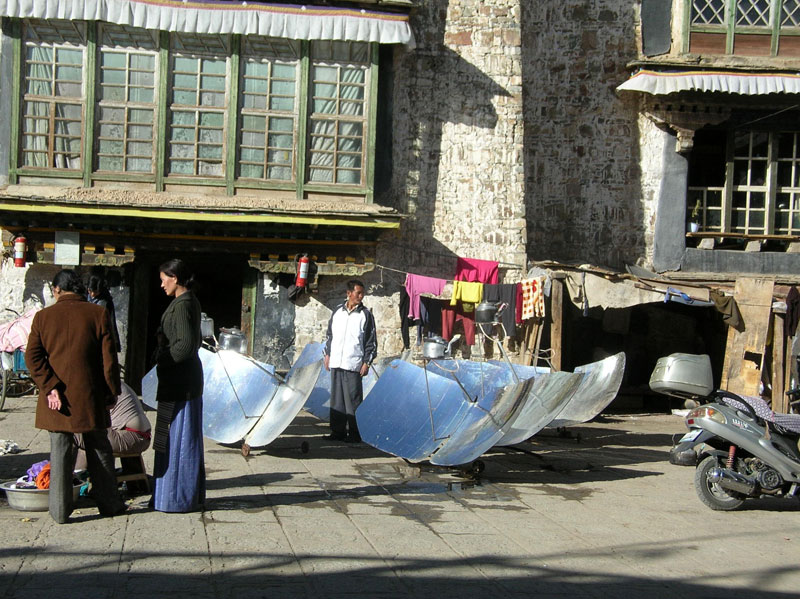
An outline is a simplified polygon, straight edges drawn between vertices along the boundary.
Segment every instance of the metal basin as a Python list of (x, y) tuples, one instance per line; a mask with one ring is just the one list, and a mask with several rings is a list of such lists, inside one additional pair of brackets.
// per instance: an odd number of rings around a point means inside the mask
[[(12, 488), (16, 481), (7, 481), (0, 484), (0, 489), (4, 490), (10, 507), (20, 511), (48, 511), (49, 507), (49, 489), (20, 489)], [(73, 486), (73, 502), (78, 499), (81, 487), (83, 483)]]

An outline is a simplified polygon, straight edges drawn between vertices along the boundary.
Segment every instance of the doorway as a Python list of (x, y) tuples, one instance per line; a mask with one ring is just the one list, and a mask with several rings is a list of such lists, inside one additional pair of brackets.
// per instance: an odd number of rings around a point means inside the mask
[(213, 319), (216, 336), (221, 327), (242, 327), (242, 292), (248, 268), (247, 256), (243, 254), (208, 253), (202, 252), (137, 252), (131, 296), (131, 310), (128, 346), (126, 357), (126, 381), (139, 392), (141, 387), (141, 379), (154, 365), (153, 357), (156, 347), (156, 334), (162, 314), (173, 299), (166, 296), (160, 287), (159, 266), (168, 260), (175, 258), (183, 259), (194, 273), (195, 284), (193, 288), (201, 305), (203, 312)]

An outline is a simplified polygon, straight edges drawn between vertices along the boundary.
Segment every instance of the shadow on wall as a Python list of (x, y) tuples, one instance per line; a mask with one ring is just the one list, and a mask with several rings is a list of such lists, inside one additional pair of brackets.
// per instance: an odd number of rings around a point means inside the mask
[(394, 49), (395, 62), (389, 67), (384, 83), (392, 88), (388, 103), (392, 106), (379, 116), (383, 123), (378, 141), (378, 148), (392, 146), (391, 173), (387, 173), (388, 164), (379, 162), (379, 177), (393, 181), (378, 199), (379, 203), (391, 205), (410, 216), (403, 224), (402, 238), (383, 238), (391, 247), (384, 258), (388, 263), (402, 269), (415, 265), (418, 273), (442, 276), (455, 265), (455, 255), (441, 243), (446, 232), (435, 230), (437, 199), (440, 195), (440, 168), (443, 149), (443, 128), (446, 123), (460, 124), (482, 129), (495, 129), (499, 119), (492, 100), (498, 96), (510, 96), (509, 92), (456, 52), (444, 45), (448, 2), (430, 2), (421, 4), (411, 18), (418, 44), (416, 50)]
[(626, 64), (637, 58), (635, 2), (592, 2), (570, 3), (552, 1), (522, 3), (521, 35), (522, 43), (525, 193), (527, 214), (537, 216), (528, 219), (528, 259), (576, 260), (620, 268), (626, 263), (633, 264), (646, 253), (639, 145), (638, 112), (635, 102), (624, 103), (615, 92), (616, 87), (630, 77)]
[(25, 307), (32, 307), (37, 304), (43, 307), (54, 302), (52, 291), (50, 287), (51, 282), (55, 276), (63, 267), (56, 265), (34, 263), (30, 266), (25, 274), (24, 287), (22, 298)]

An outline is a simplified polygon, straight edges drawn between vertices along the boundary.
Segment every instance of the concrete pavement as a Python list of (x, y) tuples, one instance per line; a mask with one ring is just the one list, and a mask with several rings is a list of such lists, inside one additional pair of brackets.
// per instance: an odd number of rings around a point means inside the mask
[[(609, 415), (571, 430), (582, 438), (561, 438), (547, 429), (517, 450), (496, 449), (482, 457), (487, 468), (477, 482), (445, 469), (415, 467), (363, 444), (355, 446), (325, 441), (326, 426), (303, 412), (271, 447), (253, 449), (247, 459), (237, 449), (206, 440), (207, 506), (203, 513), (165, 514), (147, 510), (147, 496), (131, 499), (132, 512), (117, 518), (100, 518), (95, 507), (82, 507), (67, 525), (55, 525), (47, 514), (14, 511), (0, 498), (0, 598), (67, 598), (194, 597), (201, 598), (344, 597), (363, 598), (420, 596), (435, 597), (704, 597), (797, 597), (800, 592), (800, 501), (759, 500), (732, 514), (707, 510), (695, 496), (692, 470), (667, 464), (672, 434), (684, 431), (681, 418), (667, 415)], [(9, 399), (0, 417), (0, 439), (14, 439), (25, 452), (0, 457), (0, 480), (16, 479), (33, 463), (48, 458), (48, 434), (33, 428), (33, 398)], [(298, 449), (305, 439), (312, 449), (305, 455)], [(152, 452), (145, 459), (151, 469)]]

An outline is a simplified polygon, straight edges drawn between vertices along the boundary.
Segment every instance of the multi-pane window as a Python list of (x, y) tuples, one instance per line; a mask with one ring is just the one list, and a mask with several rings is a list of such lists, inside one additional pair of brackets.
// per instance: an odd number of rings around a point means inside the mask
[(689, 0), (688, 19), (688, 37), (685, 49), (692, 53), (725, 54), (736, 54), (752, 56), (778, 56), (795, 57), (800, 56), (800, 0)]
[(98, 71), (98, 92), (96, 166), (98, 171), (141, 173), (153, 173), (155, 117), (156, 113), (156, 84), (158, 57), (157, 40), (151, 31), (108, 24), (104, 24), (101, 29)]
[(342, 42), (314, 42), (312, 46), (310, 132), (309, 157), (309, 182), (319, 182), (360, 185), (362, 183), (367, 115), (366, 104), (367, 93), (368, 47), (364, 44), (354, 44)]
[(298, 90), (300, 69), (300, 45), (298, 41), (248, 37), (244, 43), (241, 72), (241, 109), (239, 167), (239, 177), (285, 181), (295, 180), (293, 171)]
[(701, 230), (752, 234), (800, 235), (800, 133), (740, 130), (731, 132), (719, 131), (701, 131), (696, 134), (695, 144), (690, 161), (689, 186), (687, 197), (687, 221), (699, 223)]
[(375, 149), (368, 147), (375, 99), (373, 47), (370, 43), (326, 41), (309, 43), (258, 36), (214, 35), (160, 32), (106, 23), (25, 20), (21, 23), (20, 80), (19, 123), (15, 163), (10, 174), (13, 180), (36, 170), (36, 176), (64, 176), (64, 169), (76, 171), (69, 176), (85, 179), (151, 182), (160, 190), (170, 183), (224, 186), (230, 194), (238, 187), (288, 189), (295, 185), (300, 198), (306, 188), (314, 193), (370, 194), (371, 186), (367, 168)]
[(226, 36), (208, 35), (172, 34), (172, 66), (170, 75), (172, 92), (169, 120), (168, 155), (168, 173), (181, 175), (224, 176), (224, 147), (228, 81), (227, 72), (228, 41)]
[(83, 121), (84, 83), (83, 77), (86, 37), (85, 28), (80, 22), (26, 22), (24, 30), (23, 54), (25, 80), (22, 86), (20, 162), (21, 166), (77, 170), (81, 168), (81, 156)]
[(794, 132), (777, 133), (777, 155), (776, 159), (777, 173), (775, 208), (775, 234), (800, 234), (800, 133)]

